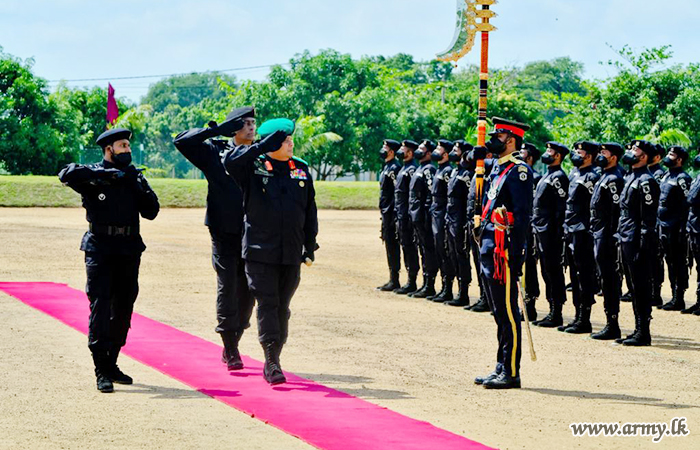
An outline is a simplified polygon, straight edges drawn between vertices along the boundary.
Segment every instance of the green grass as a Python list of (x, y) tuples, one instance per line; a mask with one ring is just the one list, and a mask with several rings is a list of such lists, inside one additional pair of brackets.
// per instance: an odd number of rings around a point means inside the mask
[[(62, 185), (56, 176), (13, 176), (5, 175), (0, 177), (0, 207), (81, 207), (80, 196), (71, 189)], [(377, 182), (315, 182), (317, 206), (321, 209), (377, 209), (379, 190)], [(185, 208), (206, 206), (207, 180), (163, 179), (155, 178), (148, 181), (158, 195), (162, 207), (178, 207)]]

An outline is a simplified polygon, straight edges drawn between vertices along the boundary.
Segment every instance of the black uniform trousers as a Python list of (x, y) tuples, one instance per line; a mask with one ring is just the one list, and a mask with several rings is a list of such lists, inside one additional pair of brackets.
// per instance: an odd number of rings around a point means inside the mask
[(598, 288), (598, 283), (596, 275), (596, 267), (595, 263), (593, 238), (588, 231), (580, 231), (569, 233), (566, 238), (567, 245), (566, 252), (569, 267), (572, 286), (572, 294), (573, 302), (576, 307), (591, 307), (595, 302), (595, 294)]
[(421, 256), (422, 268), (424, 276), (435, 277), (438, 270), (438, 262), (432, 234), (432, 227), (430, 222), (413, 222), (413, 227), (418, 241), (420, 254)]
[(245, 271), (249, 286), (253, 296), (258, 301), (257, 316), (260, 343), (278, 342), (282, 344), (286, 343), (288, 332), (288, 324), (291, 313), (290, 308), (290, 302), (300, 282), (300, 265), (271, 264), (252, 261), (245, 261)]
[(480, 270), (481, 265), (480, 260), (480, 245), (473, 236), (471, 226), (468, 231), (467, 239), (468, 239), (471, 250), (473, 262), (476, 269), (477, 279), (481, 296), (488, 298), (485, 291), (485, 284), (481, 275)]
[(139, 291), (138, 278), (141, 254), (125, 255), (85, 252), (85, 259), (87, 275), (86, 293), (90, 303), (88, 345), (92, 352), (106, 352), (115, 347), (119, 348), (125, 345), (133, 311), (133, 307)]
[(688, 246), (688, 236), (686, 231), (682, 230), (674, 230), (661, 228), (660, 242), (662, 249), (668, 268), (668, 275), (669, 281), (673, 290), (678, 289), (685, 291), (688, 287), (688, 280), (689, 276), (687, 252)]
[(466, 247), (470, 244), (465, 240), (470, 238), (467, 235), (467, 231), (463, 225), (459, 224), (447, 224), (447, 239), (449, 254), (451, 260), (452, 266), (456, 271), (459, 282), (460, 291), (464, 289), (464, 295), (472, 280), (471, 267), (469, 256), (469, 249)]
[(490, 277), (484, 277), (487, 289), (487, 295), (497, 326), (497, 337), (498, 341), (497, 362), (502, 365), (506, 373), (514, 377), (519, 376), (522, 341), (520, 312), (518, 306), (518, 294), (517, 279), (510, 278), (510, 298), (506, 300), (506, 285)]
[(562, 260), (562, 243), (563, 237), (560, 233), (549, 231), (544, 232), (537, 232), (536, 238), (539, 251), (543, 278), (545, 282), (545, 290), (547, 299), (561, 305), (566, 302), (566, 292), (564, 274)]
[(454, 279), (455, 274), (455, 270), (449, 255), (447, 239), (446, 224), (445, 217), (438, 212), (432, 216), (432, 229), (434, 245), (442, 277), (449, 279)]
[(652, 289), (655, 260), (657, 254), (656, 243), (649, 249), (642, 249), (638, 252), (634, 243), (622, 243), (622, 252), (625, 275), (629, 279), (631, 283), (633, 302), (633, 308), (635, 317), (643, 321), (651, 318)]
[(390, 271), (393, 274), (398, 274), (401, 265), (400, 260), (400, 247), (399, 236), (396, 221), (393, 215), (382, 216), (381, 237), (385, 245), (387, 256), (387, 260)]
[[(690, 232), (689, 237), (692, 255), (694, 259), (697, 272), (700, 271), (700, 234)], [(696, 292), (696, 301), (700, 302), (700, 277), (698, 277)]]
[(410, 277), (415, 277), (420, 269), (418, 245), (416, 241), (416, 237), (410, 219), (406, 218), (398, 221), (399, 238), (403, 254), (405, 267)]
[(527, 240), (527, 252), (524, 267), (523, 280), (524, 278), (524, 290), (526, 295), (531, 299), (537, 299), (540, 294), (540, 289), (537, 271), (537, 257), (536, 252), (534, 231), (528, 231)]
[(250, 320), (254, 304), (254, 299), (248, 287), (245, 271), (244, 262), (241, 257), (242, 235), (234, 233), (226, 233), (210, 228), (210, 233), (212, 241), (212, 263), (217, 275), (217, 302), (216, 306), (217, 320), (216, 333), (241, 333), (250, 326)]
[(616, 317), (619, 315), (621, 290), (621, 278), (618, 266), (619, 262), (618, 248), (617, 244), (612, 236), (602, 236), (594, 239), (594, 255), (597, 268), (600, 275), (602, 289), (604, 300), (604, 309), (607, 317)]
[[(664, 250), (660, 240), (656, 240), (655, 253), (652, 260), (654, 264), (653, 273), (653, 278), (654, 278), (652, 286), (653, 286), (655, 296), (661, 296), (661, 289), (665, 277), (664, 258)], [(660, 226), (657, 230), (659, 236), (661, 233)]]

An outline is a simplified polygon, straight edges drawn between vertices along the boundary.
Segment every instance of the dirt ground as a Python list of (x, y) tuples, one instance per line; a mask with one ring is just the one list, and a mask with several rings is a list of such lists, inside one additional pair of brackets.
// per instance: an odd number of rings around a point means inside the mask
[[(373, 290), (387, 278), (385, 258), (379, 235), (379, 215), (371, 211), (321, 211), (318, 261), (312, 268), (302, 267), (302, 283), (292, 304), (291, 333), (282, 359), (284, 369), (491, 446), (502, 448), (700, 448), (700, 317), (654, 311), (652, 348), (630, 348), (534, 327), (533, 334), (539, 361), (533, 362), (523, 352), (522, 390), (490, 391), (473, 384), (473, 377), (492, 371), (496, 351), (495, 324), (491, 316)], [(0, 294), (0, 448), (114, 448), (309, 449), (308, 444), (220, 403), (124, 356), (120, 367), (135, 378), (134, 386), (118, 386), (115, 395), (97, 393), (85, 336), (6, 295)], [(137, 312), (219, 344), (215, 328), (214, 276), (203, 210), (165, 209), (155, 221), (141, 224), (148, 249), (143, 255)], [(82, 209), (0, 209), (0, 281), (55, 281), (83, 290), (86, 276), (78, 243), (86, 227)], [(653, 444), (650, 437), (571, 437), (570, 422), (669, 422), (676, 417), (686, 417), (690, 436), (665, 438), (660, 444)], [(262, 359), (254, 324), (242, 339), (241, 352)], [(622, 304), (621, 319), (625, 333), (634, 328), (631, 304)], [(605, 321), (600, 297), (593, 313), (594, 327), (599, 330)], [(568, 320), (574, 315), (570, 300), (564, 309)], [(474, 282), (469, 295), (477, 298), (478, 288)], [(539, 310), (542, 315), (546, 303), (540, 300)]]

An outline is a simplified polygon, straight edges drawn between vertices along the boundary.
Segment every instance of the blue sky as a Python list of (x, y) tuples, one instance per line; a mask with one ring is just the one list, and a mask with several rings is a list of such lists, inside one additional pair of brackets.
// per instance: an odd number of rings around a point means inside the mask
[[(454, 33), (455, 0), (198, 0), (124, 0), (117, 2), (66, 0), (1, 0), (0, 5), (0, 44), (6, 52), (22, 58), (35, 57), (35, 73), (49, 80), (117, 77), (179, 73), (256, 66), (287, 62), (295, 53), (331, 48), (360, 57), (364, 55), (393, 55), (400, 52), (412, 54), (418, 60), (428, 60), (448, 46)], [(492, 37), (490, 64), (495, 67), (522, 65), (530, 61), (567, 56), (585, 63), (588, 77), (603, 78), (615, 72), (597, 63), (615, 56), (606, 43), (618, 48), (628, 44), (636, 48), (673, 45), (674, 63), (697, 62), (700, 43), (700, 2), (696, 0), (665, 2), (646, 0), (501, 0), (493, 9), (500, 15), (493, 22), (499, 29)], [(137, 100), (156, 79), (113, 80), (118, 95)], [(240, 78), (263, 79), (268, 69), (234, 72)], [(478, 63), (478, 47), (459, 64)], [(106, 81), (69, 83), (73, 85), (107, 85)]]

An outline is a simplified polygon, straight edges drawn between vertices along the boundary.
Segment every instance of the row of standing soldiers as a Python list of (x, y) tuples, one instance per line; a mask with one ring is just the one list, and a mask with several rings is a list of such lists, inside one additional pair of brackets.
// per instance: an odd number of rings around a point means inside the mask
[[(700, 284), (695, 304), (686, 308), (684, 294), (688, 287), (689, 269), (700, 256), (700, 176), (693, 181), (684, 168), (689, 159), (689, 152), (679, 145), (667, 149), (647, 141), (637, 140), (625, 146), (615, 143), (576, 142), (572, 150), (558, 142), (548, 142), (544, 153), (531, 143), (523, 143), (519, 157), (532, 168), (539, 160), (548, 168), (543, 176), (533, 170), (534, 186), (531, 226), (527, 236), (527, 253), (520, 276), (529, 319), (536, 325), (576, 334), (592, 333), (590, 318), (596, 293), (603, 294), (607, 325), (591, 336), (598, 340), (615, 340), (626, 345), (651, 345), (649, 328), (652, 306), (671, 311), (700, 315)], [(480, 210), (476, 204), (475, 173), (477, 158), (485, 157), (486, 179), (494, 162), (488, 148), (474, 147), (464, 141), (397, 141), (386, 139), (380, 153), (385, 163), (380, 176), (381, 236), (386, 247), (391, 280), (377, 289), (462, 307), (479, 312), (490, 311), (479, 261), (479, 242), (474, 237), (474, 217)], [(635, 332), (622, 339), (618, 318), (621, 300), (634, 302)], [(572, 323), (564, 324), (561, 310), (567, 298), (564, 270), (568, 266), (576, 315)], [(550, 312), (542, 319), (537, 320), (536, 299), (541, 295), (536, 268), (538, 258)], [(470, 252), (476, 268), (480, 297), (476, 304), (470, 304), (468, 289), (472, 279)], [(662, 302), (661, 289), (664, 278), (664, 258), (673, 295), (667, 303)], [(399, 278), (402, 252), (408, 281), (401, 287)], [(574, 167), (567, 176), (562, 163), (569, 154)], [(442, 290), (436, 293), (435, 282), (439, 270), (442, 280)], [(422, 268), (423, 286), (417, 287), (417, 275)], [(623, 277), (629, 292), (621, 296)], [(456, 278), (459, 292), (453, 296), (453, 283)], [(692, 163), (700, 169), (699, 156)]]

